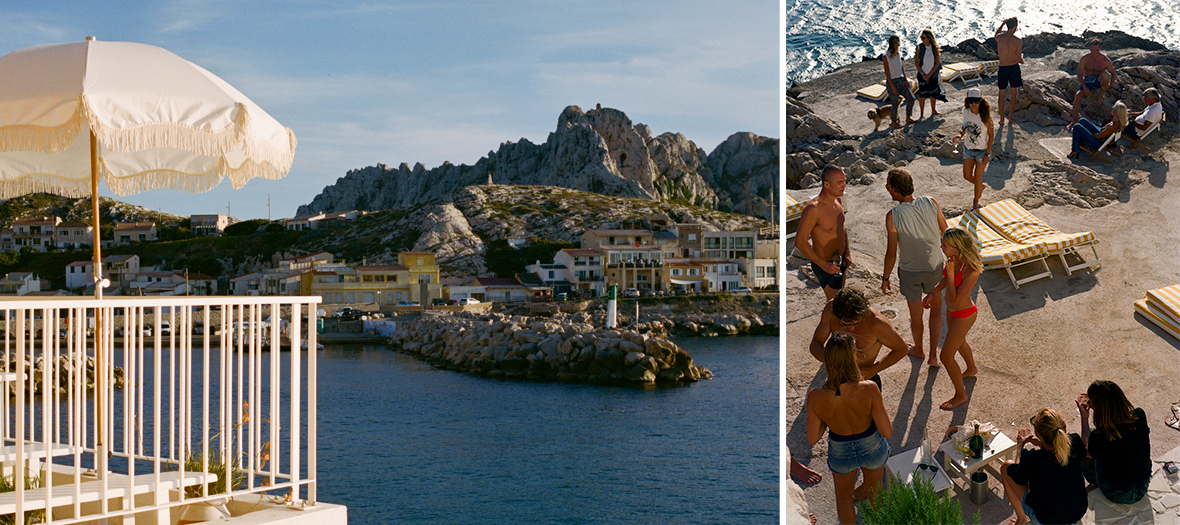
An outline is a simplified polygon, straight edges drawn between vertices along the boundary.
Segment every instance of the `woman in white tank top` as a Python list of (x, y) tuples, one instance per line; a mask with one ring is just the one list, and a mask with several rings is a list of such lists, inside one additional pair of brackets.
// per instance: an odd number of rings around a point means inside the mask
[(906, 113), (908, 124), (917, 122), (912, 117), (912, 111), (915, 101), (915, 97), (910, 89), (908, 80), (905, 75), (904, 68), (902, 64), (900, 50), (900, 37), (896, 34), (889, 36), (887, 52), (882, 57), (886, 75), (886, 83), (891, 103), (892, 128), (901, 128), (898, 115), (898, 110), (902, 97), (907, 101)]

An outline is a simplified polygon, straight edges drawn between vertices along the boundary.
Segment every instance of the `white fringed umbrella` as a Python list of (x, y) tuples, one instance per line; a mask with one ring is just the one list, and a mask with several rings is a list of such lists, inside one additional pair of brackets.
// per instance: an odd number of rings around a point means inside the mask
[[(82, 42), (33, 46), (0, 57), (0, 200), (38, 191), (73, 197), (93, 195), (94, 269), (96, 282), (102, 276), (97, 189), (101, 178), (115, 195), (128, 195), (152, 189), (166, 188), (195, 193), (208, 191), (227, 177), (237, 189), (252, 178), (281, 179), (290, 169), (296, 145), (294, 133), (220, 78), (164, 49), (144, 44), (121, 42), (100, 42), (91, 37)], [(102, 285), (96, 286), (96, 297), (101, 298)]]
[[(293, 133), (227, 83), (202, 68), (160, 48), (137, 43), (100, 42), (91, 37), (82, 42), (33, 46), (0, 57), (0, 199), (35, 192), (46, 192), (75, 197), (92, 195), (95, 298), (102, 299), (101, 259), (98, 184), (101, 178), (115, 195), (128, 195), (152, 189), (169, 188), (193, 193), (208, 191), (227, 177), (236, 189), (252, 178), (280, 179), (289, 172), (297, 142)], [(105, 409), (98, 411), (96, 453), (100, 476), (105, 474), (104, 429), (109, 416)], [(105, 370), (101, 330), (95, 333), (95, 370)], [(104, 374), (97, 374), (96, 407), (105, 407)]]

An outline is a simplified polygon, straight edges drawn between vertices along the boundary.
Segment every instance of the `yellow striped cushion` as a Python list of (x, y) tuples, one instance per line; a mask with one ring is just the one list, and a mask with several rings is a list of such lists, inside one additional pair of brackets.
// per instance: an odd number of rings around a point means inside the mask
[(1135, 310), (1146, 318), (1177, 339), (1180, 339), (1180, 324), (1169, 318), (1157, 309), (1146, 299), (1142, 299), (1135, 302)]
[(1173, 285), (1166, 287), (1148, 291), (1144, 299), (1153, 307), (1158, 311), (1167, 316), (1176, 324), (1180, 326), (1180, 285)]
[(986, 73), (990, 75), (998, 72), (999, 66), (999, 60), (993, 61), (985, 61), (980, 64), (984, 69)]
[(1056, 252), (1072, 246), (1094, 241), (1095, 237), (1092, 232), (1084, 232), (1067, 234), (1052, 228), (1034, 216), (1011, 198), (984, 206), (979, 211), (983, 218), (998, 232), (1016, 242), (1026, 244), (1044, 243), (1048, 252)]
[(806, 205), (808, 201), (798, 202), (788, 195), (783, 195), (783, 204), (785, 208), (785, 215), (789, 218), (802, 213), (803, 209)]
[(976, 76), (983, 72), (984, 68), (982, 65), (963, 62), (960, 62), (944, 66), (944, 69), (948, 69), (961, 72), (964, 77), (971, 77)]
[(880, 101), (885, 99), (887, 95), (886, 87), (882, 84), (876, 84), (859, 89), (856, 91), (856, 95), (869, 99), (869, 100)]
[(986, 266), (1010, 264), (1046, 253), (1045, 246), (1041, 243), (1029, 245), (1016, 243), (1002, 236), (991, 228), (974, 212), (970, 212), (948, 220), (948, 227), (957, 227), (968, 231), (976, 241), (980, 248), (981, 258)]

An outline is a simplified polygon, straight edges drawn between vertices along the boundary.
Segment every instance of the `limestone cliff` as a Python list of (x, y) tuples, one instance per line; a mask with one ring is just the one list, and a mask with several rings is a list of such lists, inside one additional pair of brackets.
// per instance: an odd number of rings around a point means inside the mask
[(772, 196), (778, 189), (778, 140), (747, 133), (735, 133), (708, 155), (680, 133), (666, 133), (653, 137), (647, 125), (634, 123), (621, 111), (605, 107), (587, 111), (571, 105), (560, 114), (556, 128), (541, 145), (522, 138), (519, 142), (506, 142), (471, 166), (447, 163), (431, 169), (417, 163), (413, 168), (404, 163), (394, 169), (383, 164), (350, 171), (297, 211), (299, 215), (356, 209), (372, 211), (403, 207), (443, 198), (457, 189), (478, 184), (539, 185), (557, 186), (611, 196), (636, 198), (696, 205), (764, 217), (769, 215)]

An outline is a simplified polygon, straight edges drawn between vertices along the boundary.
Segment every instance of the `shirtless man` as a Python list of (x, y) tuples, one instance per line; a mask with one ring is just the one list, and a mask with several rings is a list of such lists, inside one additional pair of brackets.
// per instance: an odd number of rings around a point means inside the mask
[(819, 194), (808, 202), (801, 215), (800, 222), (795, 240), (795, 247), (811, 261), (812, 269), (824, 290), (827, 299), (831, 300), (843, 286), (845, 279), (844, 272), (851, 264), (844, 214), (840, 199), (844, 194), (846, 183), (846, 175), (842, 169), (833, 165), (828, 165), (822, 171), (822, 188)]
[(1003, 22), (995, 33), (999, 58), (999, 66), (997, 86), (999, 90), (998, 104), (999, 120), (999, 125), (1003, 127), (1005, 120), (1005, 105), (1006, 91), (1009, 99), (1007, 118), (1010, 122), (1016, 104), (1017, 94), (1017, 89), (1023, 85), (1019, 63), (1023, 64), (1022, 51), (1022, 40), (1014, 35), (1018, 23), (1016, 17), (1011, 17)]
[(1078, 76), (1080, 83), (1080, 90), (1076, 93), (1073, 107), (1071, 123), (1067, 126), (1067, 130), (1071, 130), (1073, 126), (1079, 119), (1080, 107), (1083, 99), (1090, 96), (1096, 90), (1100, 98), (1104, 97), (1105, 92), (1110, 86), (1117, 74), (1110, 59), (1101, 52), (1100, 42), (1096, 37), (1089, 41), (1090, 52), (1081, 58), (1078, 68)]
[[(881, 386), (880, 372), (896, 363), (906, 356), (909, 350), (908, 346), (886, 317), (869, 305), (867, 300), (859, 290), (843, 289), (824, 307), (821, 318), (810, 343), (809, 350), (816, 359), (823, 362), (824, 346), (832, 332), (837, 331), (853, 334), (855, 341), (857, 363), (863, 375), (869, 378)], [(889, 347), (889, 353), (878, 362), (878, 358), (882, 346)]]

